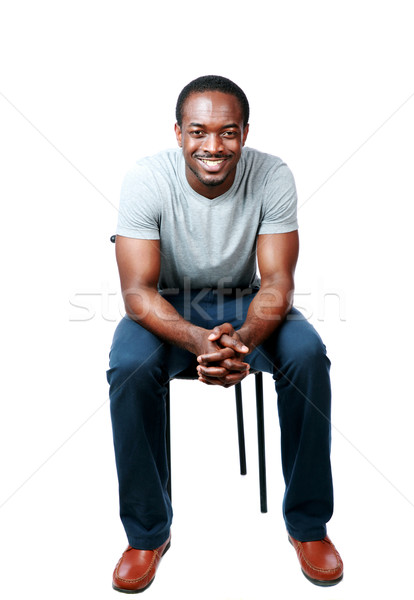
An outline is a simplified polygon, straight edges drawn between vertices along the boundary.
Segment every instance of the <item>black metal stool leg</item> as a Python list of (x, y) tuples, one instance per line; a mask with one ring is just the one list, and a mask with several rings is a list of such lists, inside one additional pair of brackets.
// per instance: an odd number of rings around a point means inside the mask
[(168, 381), (167, 386), (166, 401), (166, 450), (167, 454), (168, 474), (168, 478), (167, 489), (170, 500), (172, 500), (171, 487), (171, 438), (170, 415), (170, 384)]
[[(267, 497), (266, 474), (264, 421), (263, 392), (263, 386), (262, 373), (258, 371), (255, 375), (256, 399), (257, 421), (259, 468), (260, 499), (261, 513), (267, 513)], [(238, 433), (240, 466), (240, 471), (243, 476), (247, 473), (246, 461), (245, 440), (241, 385), (240, 383), (235, 386), (236, 405)], [(167, 489), (170, 499), (172, 498), (171, 487), (171, 432), (170, 409), (170, 383), (167, 383), (166, 390), (166, 448), (169, 477), (167, 485)]]
[(246, 475), (247, 471), (246, 464), (245, 439), (244, 432), (244, 422), (243, 415), (242, 396), (241, 385), (239, 382), (235, 387), (236, 410), (237, 418), (238, 437), (239, 447), (240, 471), (241, 475)]
[(259, 467), (260, 499), (261, 513), (267, 513), (267, 497), (266, 474), (265, 451), (264, 415), (263, 400), (263, 381), (262, 372), (255, 373), (256, 397), (257, 421), (258, 445)]

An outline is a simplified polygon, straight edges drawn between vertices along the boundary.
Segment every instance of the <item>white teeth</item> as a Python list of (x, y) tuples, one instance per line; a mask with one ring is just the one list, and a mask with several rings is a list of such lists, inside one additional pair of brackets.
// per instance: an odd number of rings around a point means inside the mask
[(214, 166), (222, 163), (223, 161), (223, 159), (219, 160), (202, 160), (203, 163), (207, 165), (211, 165)]

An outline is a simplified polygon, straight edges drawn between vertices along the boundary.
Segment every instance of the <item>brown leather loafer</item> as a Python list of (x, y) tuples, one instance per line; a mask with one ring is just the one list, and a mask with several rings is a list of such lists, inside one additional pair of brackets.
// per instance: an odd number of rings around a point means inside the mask
[(289, 535), (288, 539), (295, 549), (304, 575), (310, 581), (316, 585), (323, 586), (331, 586), (335, 585), (341, 581), (343, 577), (343, 564), (340, 556), (333, 544), (327, 535), (323, 540), (307, 542), (300, 542), (296, 540)]
[(170, 547), (171, 536), (161, 546), (154, 550), (140, 550), (128, 546), (115, 568), (113, 575), (113, 581), (112, 586), (115, 590), (126, 593), (135, 593), (142, 592), (150, 586), (154, 579), (158, 565), (162, 557)]

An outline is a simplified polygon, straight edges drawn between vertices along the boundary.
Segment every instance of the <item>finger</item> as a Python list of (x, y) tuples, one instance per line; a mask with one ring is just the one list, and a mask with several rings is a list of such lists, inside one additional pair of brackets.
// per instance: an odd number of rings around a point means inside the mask
[(240, 372), (236, 373), (234, 372), (227, 375), (223, 378), (221, 378), (221, 381), (227, 386), (235, 385), (236, 384), (241, 382), (248, 374), (248, 372)]
[(209, 385), (216, 385), (227, 388), (235, 385), (240, 382), (244, 379), (246, 375), (237, 374), (237, 378), (235, 377), (217, 378), (199, 377), (199, 380)]
[(245, 371), (243, 372), (239, 372), (227, 373), (226, 375), (219, 377), (210, 377), (209, 375), (201, 374), (199, 376), (200, 381), (202, 381), (211, 385), (219, 385), (223, 387), (229, 387), (234, 385), (242, 381), (249, 373), (249, 371)]
[(218, 362), (227, 358), (234, 356), (234, 352), (231, 348), (227, 347), (228, 348), (223, 348), (211, 353), (201, 355), (197, 357), (197, 361), (201, 364), (205, 364), (213, 362)]
[(249, 352), (249, 348), (242, 342), (236, 338), (230, 336), (226, 334), (223, 334), (220, 338), (220, 342), (223, 346), (227, 347), (232, 348), (237, 352), (244, 353), (242, 354), (246, 354)]
[(250, 371), (250, 365), (247, 363), (233, 359), (228, 359), (221, 361), (219, 364), (220, 367), (224, 367), (227, 370), (231, 372), (234, 371), (241, 372), (246, 371)]
[(224, 333), (219, 326), (218, 326), (214, 328), (208, 337), (209, 340), (211, 341), (215, 341), (219, 339), (223, 333)]
[(217, 366), (213, 366), (207, 367), (199, 365), (197, 368), (197, 370), (199, 374), (200, 375), (217, 378), (223, 377), (227, 375), (228, 371), (226, 368)]
[(222, 379), (216, 378), (210, 378), (205, 376), (201, 376), (197, 379), (200, 381), (208, 385), (213, 385), (226, 386), (226, 384)]
[(210, 341), (214, 341), (219, 339), (223, 334), (229, 334), (234, 333), (234, 330), (231, 324), (227, 323), (224, 323), (220, 325), (215, 327), (212, 331), (208, 338)]

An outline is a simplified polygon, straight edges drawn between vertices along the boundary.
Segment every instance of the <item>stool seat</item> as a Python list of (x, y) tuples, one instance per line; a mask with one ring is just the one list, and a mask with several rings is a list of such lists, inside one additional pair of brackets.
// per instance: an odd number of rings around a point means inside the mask
[(196, 363), (195, 365), (191, 365), (173, 377), (173, 379), (186, 380), (194, 380), (198, 379), (198, 374), (196, 368)]

